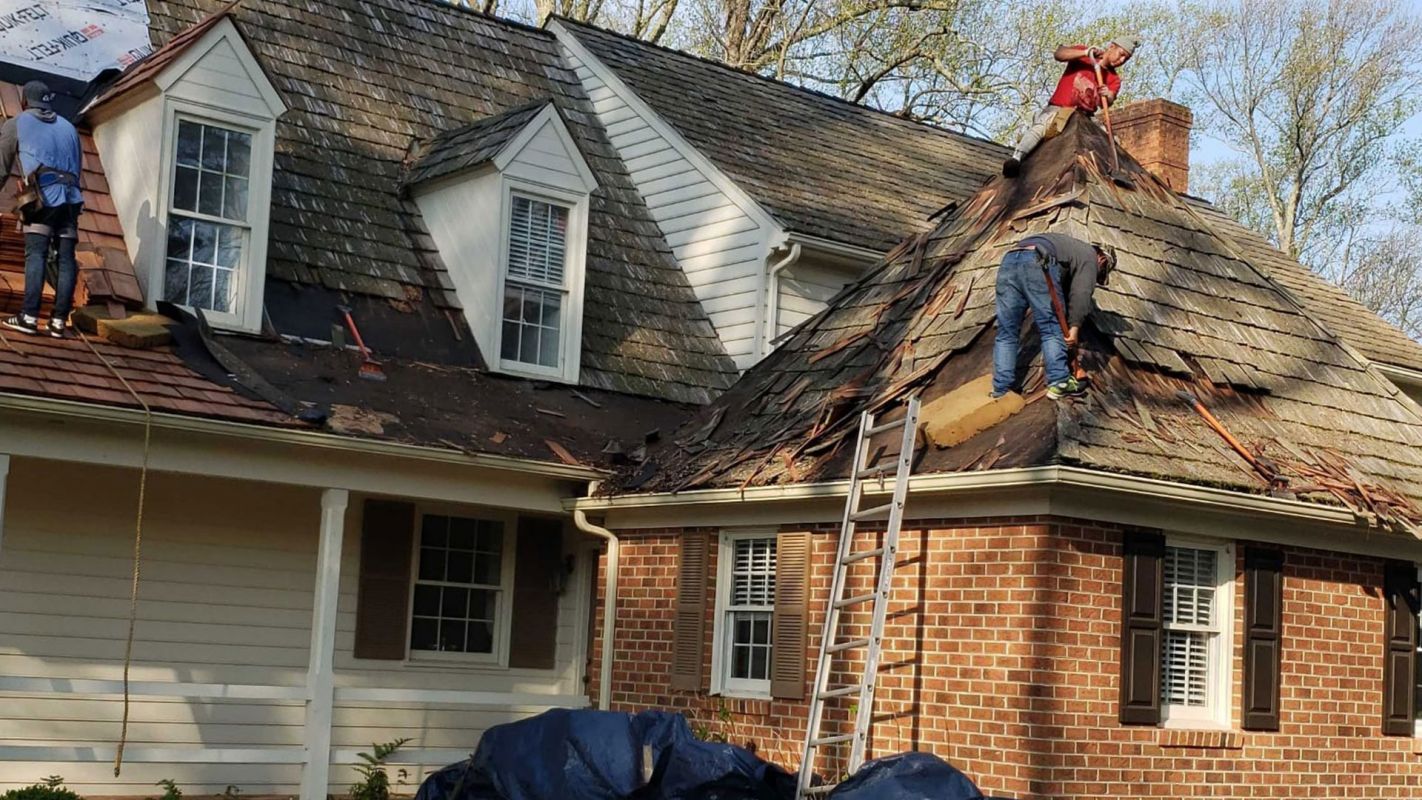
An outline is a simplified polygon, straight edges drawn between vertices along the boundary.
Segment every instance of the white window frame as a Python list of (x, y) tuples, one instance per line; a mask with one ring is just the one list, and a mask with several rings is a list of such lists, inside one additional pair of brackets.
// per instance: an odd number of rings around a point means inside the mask
[[(481, 509), (456, 508), (433, 506), (419, 506), (413, 544), (407, 605), (405, 646), (407, 663), (418, 665), (422, 662), (429, 664), (508, 667), (510, 632), (511, 627), (517, 538), (517, 515), (513, 513)], [(492, 653), (446, 652), (414, 649), (411, 645), (414, 611), (414, 598), (416, 585), (419, 581), (420, 554), (424, 520), (427, 515), (454, 517), (500, 522), (503, 526), (503, 537), (500, 567), (500, 593), (495, 614), (495, 627)]]
[[(1413, 710), (1414, 720), (1414, 737), (1422, 738), (1422, 687), (1415, 687), (1414, 692)], [(1417, 682), (1417, 665), (1422, 665), (1422, 615), (1418, 615), (1418, 624), (1419, 628), (1417, 642), (1417, 650), (1415, 656), (1414, 672), (1413, 681)], [(1422, 583), (1422, 564), (1418, 564), (1417, 570), (1419, 583)]]
[[(267, 248), (270, 229), (271, 186), (274, 154), (275, 118), (257, 116), (216, 108), (180, 98), (164, 96), (159, 192), (156, 200), (158, 238), (150, 250), (147, 267), (149, 306), (154, 308), (163, 295), (167, 257), (167, 234), (170, 224), (176, 168), (177, 129), (180, 120), (240, 131), (251, 135), (250, 169), (248, 180), (248, 207), (241, 261), (235, 277), (234, 303), (232, 312), (204, 311), (204, 315), (214, 327), (258, 333), (262, 325)], [(184, 211), (181, 216), (228, 225), (235, 224), (227, 220)]]
[[(499, 255), (492, 324), (492, 352), (485, 355), (487, 360), (503, 373), (576, 384), (579, 380), (583, 305), (587, 243), (588, 194), (558, 189), (507, 175), (501, 175), (500, 200)], [(503, 309), (508, 273), (510, 250), (509, 234), (512, 220), (513, 199), (515, 195), (568, 209), (568, 224), (565, 241), (564, 300), (562, 305), (558, 366), (548, 367), (502, 358)]]
[[(1162, 726), (1166, 728), (1205, 729), (1230, 729), (1232, 725), (1231, 701), (1232, 695), (1234, 616), (1236, 568), (1235, 547), (1233, 542), (1168, 535), (1165, 546), (1216, 551), (1216, 583), (1211, 617), (1219, 623), (1219, 632), (1210, 639), (1208, 651), (1208, 698), (1205, 707), (1192, 707), (1161, 702)], [(1165, 663), (1162, 654), (1160, 682), (1163, 695)], [(1161, 641), (1163, 646), (1169, 626), (1163, 620)], [(1162, 593), (1169, 588), (1162, 574)]]
[[(776, 539), (779, 531), (774, 528), (746, 528), (721, 531), (719, 535), (713, 628), (712, 655), (711, 694), (752, 699), (771, 699), (771, 680), (768, 676), (765, 680), (734, 679), (730, 677), (730, 639), (734, 630), (726, 623), (731, 610), (730, 601), (735, 542), (746, 539)], [(773, 654), (773, 627), (774, 605), (769, 608), (772, 616), (772, 658)]]

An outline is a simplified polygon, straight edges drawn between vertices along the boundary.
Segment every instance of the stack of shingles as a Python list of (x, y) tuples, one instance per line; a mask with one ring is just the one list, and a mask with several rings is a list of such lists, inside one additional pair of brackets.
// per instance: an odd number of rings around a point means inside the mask
[[(84, 161), (81, 182), (85, 207), (80, 219), (79, 263), (80, 275), (76, 297), (76, 307), (91, 304), (115, 304), (132, 310), (143, 305), (141, 289), (123, 239), (123, 232), (109, 190), (97, 149), (89, 132), (81, 128), (81, 140)], [(17, 216), (7, 211), (13, 207), (17, 183), (12, 179), (18, 172), (18, 163), (0, 190), (0, 208), (7, 209), (0, 217), (0, 311), (11, 314), (18, 309), (24, 290), (24, 238), (18, 227)], [(20, 113), (19, 88), (12, 84), (0, 84), (0, 105), (6, 118)], [(47, 309), (53, 298), (52, 287), (45, 285), (43, 306)]]

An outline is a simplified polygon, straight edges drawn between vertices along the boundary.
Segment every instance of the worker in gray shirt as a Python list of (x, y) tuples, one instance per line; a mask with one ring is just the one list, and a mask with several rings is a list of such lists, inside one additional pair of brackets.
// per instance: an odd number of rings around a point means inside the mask
[[(1043, 233), (1024, 238), (1006, 254), (999, 267), (996, 284), (997, 334), (995, 341), (992, 397), (998, 398), (1009, 392), (1015, 382), (1019, 340), (1025, 313), (1030, 310), (1041, 339), (1049, 398), (1054, 399), (1083, 394), (1086, 386), (1070, 372), (1068, 350), (1076, 346), (1080, 336), (1080, 327), (1093, 308), (1093, 294), (1097, 285), (1106, 285), (1116, 262), (1114, 249), (1089, 243), (1061, 233)], [(1058, 317), (1066, 318), (1065, 333)]]

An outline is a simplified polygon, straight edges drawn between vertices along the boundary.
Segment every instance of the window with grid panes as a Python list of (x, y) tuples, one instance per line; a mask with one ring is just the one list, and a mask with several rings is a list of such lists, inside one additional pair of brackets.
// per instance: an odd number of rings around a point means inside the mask
[(504, 525), (502, 521), (429, 514), (422, 517), (413, 594), (410, 645), (412, 651), (495, 654), (500, 603), (504, 601)]
[(500, 349), (502, 360), (558, 370), (562, 366), (563, 314), (567, 292), (565, 285), (570, 208), (515, 194), (511, 198), (511, 208)]
[(724, 682), (726, 690), (735, 691), (768, 692), (770, 679), (771, 635), (775, 590), (776, 554), (776, 537), (733, 538), (729, 552), (731, 559), (727, 601), (725, 608)]
[(243, 264), (243, 253), (249, 233), (248, 206), (252, 133), (180, 118), (177, 127), (168, 223), (163, 298), (177, 304), (224, 313), (236, 313), (240, 270)]
[(1184, 546), (1167, 546), (1164, 561), (1163, 620), (1161, 692), (1167, 718), (1210, 719), (1217, 715), (1221, 687), (1215, 686), (1220, 659), (1227, 657), (1221, 649), (1222, 634), (1228, 621), (1222, 618), (1220, 599), (1225, 590), (1220, 585), (1221, 566), (1225, 553), (1219, 549)]

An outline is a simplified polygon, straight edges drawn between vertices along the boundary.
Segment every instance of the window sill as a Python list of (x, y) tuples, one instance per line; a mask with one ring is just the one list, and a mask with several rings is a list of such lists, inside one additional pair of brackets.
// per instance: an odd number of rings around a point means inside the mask
[[(1242, 732), (1220, 727), (1207, 727), (1210, 723), (1192, 721), (1187, 723), (1183, 721), (1175, 727), (1167, 727), (1160, 730), (1157, 737), (1157, 745), (1164, 748), (1219, 749), (1233, 750), (1242, 749), (1244, 736)], [(1188, 724), (1191, 728), (1182, 727)]]
[(404, 667), (415, 669), (430, 670), (450, 670), (508, 672), (508, 668), (495, 659), (489, 658), (482, 659), (478, 658), (436, 657), (410, 656), (403, 663)]

